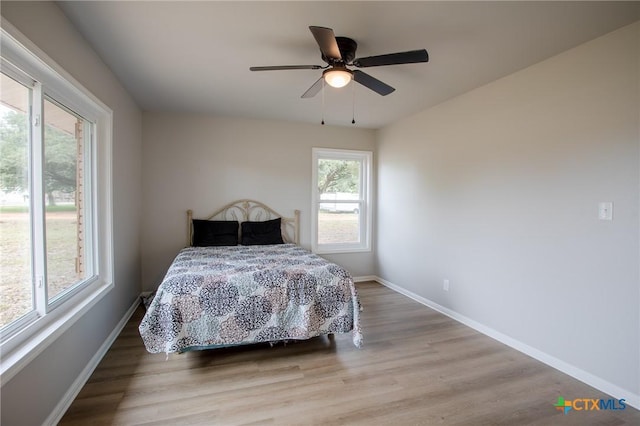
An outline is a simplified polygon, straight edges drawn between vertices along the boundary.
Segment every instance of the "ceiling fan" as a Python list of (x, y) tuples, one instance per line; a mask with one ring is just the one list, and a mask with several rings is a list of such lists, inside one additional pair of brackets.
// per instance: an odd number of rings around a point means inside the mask
[(309, 28), (320, 48), (322, 58), (328, 65), (324, 66), (318, 65), (295, 65), (250, 67), (250, 71), (255, 71), (323, 69), (322, 75), (301, 97), (308, 98), (315, 96), (323, 87), (323, 81), (333, 87), (343, 87), (353, 80), (383, 96), (392, 93), (396, 89), (360, 70), (349, 70), (347, 66), (361, 68), (412, 63), (429, 62), (428, 52), (424, 49), (359, 58), (355, 58), (355, 53), (357, 49), (357, 44), (353, 39), (345, 37), (336, 37), (332, 29), (318, 26), (310, 26)]

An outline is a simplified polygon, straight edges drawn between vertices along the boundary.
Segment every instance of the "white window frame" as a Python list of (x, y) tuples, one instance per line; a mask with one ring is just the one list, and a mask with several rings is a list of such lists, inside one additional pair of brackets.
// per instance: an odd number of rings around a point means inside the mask
[[(337, 149), (321, 148), (312, 148), (312, 212), (311, 216), (312, 230), (312, 251), (320, 254), (366, 252), (371, 251), (372, 231), (372, 202), (371, 198), (372, 188), (372, 169), (373, 153), (369, 151)], [(321, 201), (318, 186), (318, 162), (322, 159), (359, 161), (361, 165), (360, 172), (360, 198), (356, 200), (332, 200), (332, 203), (359, 204), (360, 226), (360, 243), (318, 244), (318, 214)]]
[[(91, 213), (84, 242), (91, 246), (87, 253), (91, 258), (91, 276), (80, 284), (47, 302), (46, 291), (36, 292), (35, 311), (4, 328), (0, 334), (0, 351), (2, 355), (0, 366), (0, 379), (3, 385), (53, 342), (114, 287), (113, 280), (112, 173), (112, 131), (113, 115), (112, 111), (2, 17), (0, 38), (2, 62), (2, 71), (12, 76), (20, 74), (22, 83), (32, 88), (33, 98), (30, 123), (32, 135), (37, 145), (43, 131), (42, 108), (45, 96), (79, 114), (92, 124), (91, 146), (84, 160), (92, 161), (87, 176), (93, 191), (85, 208)], [(36, 228), (44, 226), (44, 200), (32, 200), (30, 210), (33, 214), (32, 235), (44, 235), (43, 230)], [(41, 173), (31, 171), (31, 191), (42, 192)], [(31, 165), (42, 166), (42, 152), (31, 152)], [(43, 262), (42, 255), (35, 254), (34, 264)], [(34, 266), (40, 273), (45, 269), (43, 264)], [(37, 245), (43, 241), (34, 241)]]

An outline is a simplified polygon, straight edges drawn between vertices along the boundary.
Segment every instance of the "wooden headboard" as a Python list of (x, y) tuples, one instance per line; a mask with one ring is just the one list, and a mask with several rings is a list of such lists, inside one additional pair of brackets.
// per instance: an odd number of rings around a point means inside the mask
[[(282, 223), (281, 227), (283, 240), (287, 243), (299, 244), (300, 232), (299, 226), (300, 210), (294, 210), (294, 217), (290, 218), (283, 216), (271, 208), (260, 202), (248, 199), (242, 199), (226, 205), (208, 217), (204, 218), (206, 220), (234, 220), (241, 223), (245, 221), (265, 221), (277, 218), (281, 218)], [(192, 246), (193, 230), (192, 222), (193, 218), (193, 210), (187, 210), (187, 220), (188, 234), (187, 245)]]

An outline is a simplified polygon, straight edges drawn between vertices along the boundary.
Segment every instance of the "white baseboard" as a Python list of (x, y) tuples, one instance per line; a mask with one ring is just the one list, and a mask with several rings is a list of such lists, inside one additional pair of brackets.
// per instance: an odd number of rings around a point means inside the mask
[(355, 283), (360, 282), (370, 281), (374, 281), (378, 282), (379, 278), (377, 276), (373, 275), (367, 275), (369, 276), (365, 276), (353, 277), (353, 280)]
[(57, 425), (94, 371), (135, 311), (140, 304), (140, 300), (138, 297), (127, 311), (99, 349), (73, 383), (48, 417), (43, 424), (44, 426)]
[(504, 334), (432, 301), (376, 276), (371, 279), (385, 286), (449, 317), (473, 329), (521, 352), (558, 370), (617, 399), (625, 399), (625, 403), (640, 410), (640, 395), (633, 393), (579, 368)]

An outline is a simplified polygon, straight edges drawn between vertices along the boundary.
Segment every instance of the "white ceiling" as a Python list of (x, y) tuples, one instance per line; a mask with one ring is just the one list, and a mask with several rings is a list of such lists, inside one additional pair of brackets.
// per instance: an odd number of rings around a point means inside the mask
[[(384, 97), (355, 84), (355, 110), (357, 127), (378, 128), (521, 69), (589, 40), (640, 19), (640, 2), (401, 2), (389, 1), (367, 2), (237, 2), (178, 2), (73, 1), (58, 3), (64, 12), (117, 76), (143, 110), (199, 113), (319, 123), (322, 116), (322, 95), (307, 100), (299, 97), (321, 76), (321, 70), (250, 72), (249, 66), (305, 64), (325, 65), (308, 26), (313, 25), (333, 28), (336, 35), (351, 37), (359, 43), (357, 57), (427, 48), (431, 62), (362, 69), (373, 76), (396, 88), (394, 93)], [(351, 84), (343, 89), (328, 88), (325, 94), (325, 119), (328, 125), (351, 125), (353, 89)]]

